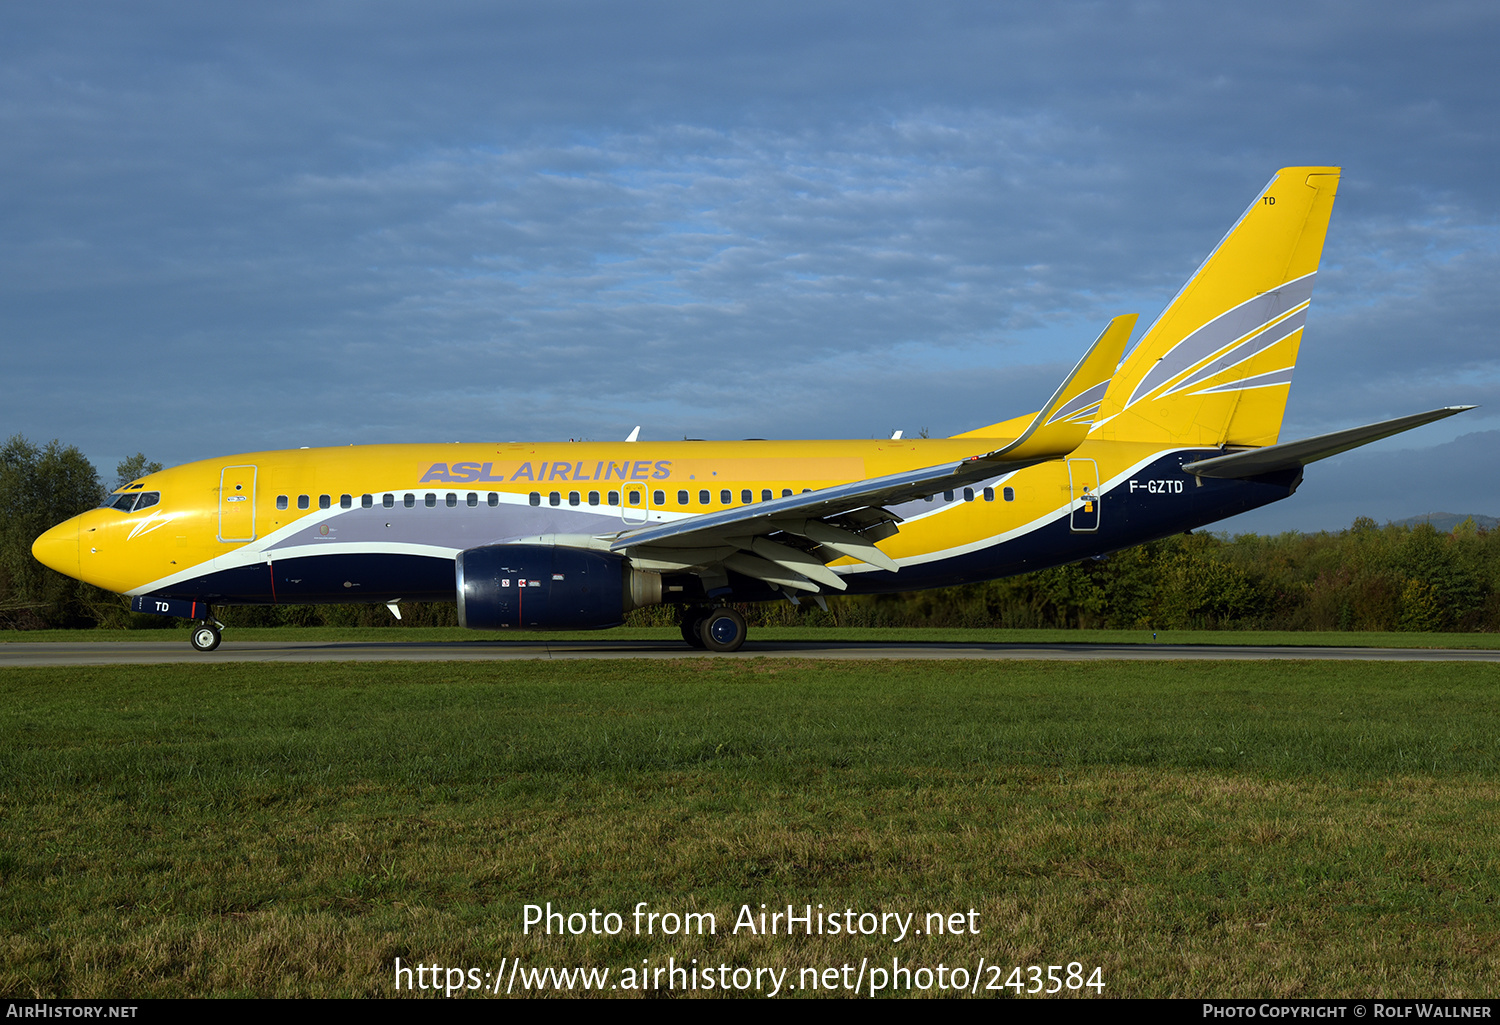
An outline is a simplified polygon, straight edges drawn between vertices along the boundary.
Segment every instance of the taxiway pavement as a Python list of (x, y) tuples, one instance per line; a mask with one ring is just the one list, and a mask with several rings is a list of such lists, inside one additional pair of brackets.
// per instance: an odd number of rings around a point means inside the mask
[(543, 659), (607, 659), (774, 658), (870, 660), (938, 659), (1097, 661), (1231, 660), (1474, 661), (1500, 663), (1500, 649), (1437, 649), (1305, 646), (1045, 644), (946, 642), (905, 643), (800, 641), (750, 641), (736, 654), (713, 654), (668, 641), (600, 641), (308, 642), (226, 641), (214, 652), (199, 653), (183, 641), (111, 642), (0, 643), (0, 667), (192, 664), (199, 665), (252, 662), (291, 662), (476, 661)]

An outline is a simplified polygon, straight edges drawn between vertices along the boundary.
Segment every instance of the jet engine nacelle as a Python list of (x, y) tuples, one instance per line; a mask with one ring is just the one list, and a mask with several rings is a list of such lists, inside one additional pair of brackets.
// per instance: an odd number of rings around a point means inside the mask
[(610, 553), (547, 545), (518, 544), (485, 546), (461, 552), (455, 563), (459, 624), (472, 629), (518, 628), (535, 630), (608, 628), (620, 624), (628, 610), (661, 601), (661, 575), (632, 568), (624, 557)]

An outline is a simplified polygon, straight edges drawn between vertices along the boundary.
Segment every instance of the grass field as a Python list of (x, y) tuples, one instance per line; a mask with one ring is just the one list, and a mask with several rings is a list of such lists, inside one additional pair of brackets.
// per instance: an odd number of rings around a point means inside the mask
[[(965, 967), (984, 987), (1020, 964), (1099, 966), (1105, 996), (1493, 996), (1500, 978), (1500, 773), (1500, 667), (1485, 664), (817, 662), (701, 660), (670, 662), (244, 665), (3, 670), (0, 686), (0, 992), (13, 996), (392, 995), (395, 960), (479, 970), (589, 966), (623, 969), (688, 962), (790, 971), (860, 964)], [(977, 911), (978, 935), (768, 937), (730, 932), (741, 905), (906, 913)], [(549, 902), (564, 910), (621, 912), (627, 929), (618, 937), (522, 935), (522, 905)], [(631, 936), (629, 911), (641, 900), (657, 912), (714, 912), (714, 936)]]
[[(1146, 644), (1324, 646), (1491, 649), (1500, 647), (1500, 633), (1177, 630), (1096, 630), (846, 627), (797, 627), (752, 627), (751, 640), (884, 643)], [(558, 641), (681, 641), (676, 627), (621, 628), (597, 631), (474, 631), (456, 627), (308, 627), (236, 628), (231, 624), (223, 636), (228, 641), (416, 643), (511, 640), (531, 642)], [(187, 641), (187, 622), (179, 621), (182, 625), (166, 629), (134, 630), (93, 629), (79, 630), (0, 631), (0, 642)]]

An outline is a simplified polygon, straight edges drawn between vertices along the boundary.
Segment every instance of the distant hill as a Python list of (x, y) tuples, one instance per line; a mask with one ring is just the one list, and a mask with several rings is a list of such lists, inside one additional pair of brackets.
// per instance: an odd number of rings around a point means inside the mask
[(1394, 522), (1399, 526), (1413, 526), (1423, 523), (1429, 523), (1439, 531), (1450, 532), (1467, 519), (1472, 518), (1477, 526), (1490, 530), (1500, 526), (1500, 518), (1476, 514), (1455, 514), (1444, 512), (1433, 512), (1412, 517)]

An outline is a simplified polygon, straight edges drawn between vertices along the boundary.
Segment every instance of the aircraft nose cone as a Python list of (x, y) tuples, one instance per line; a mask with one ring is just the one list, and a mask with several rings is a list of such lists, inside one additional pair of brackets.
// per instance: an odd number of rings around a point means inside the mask
[(36, 539), (32, 546), (32, 555), (42, 564), (56, 571), (75, 578), (79, 577), (79, 545), (78, 536), (79, 526), (76, 520), (71, 519), (50, 529)]

